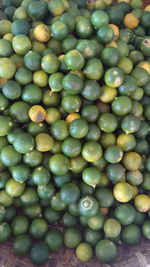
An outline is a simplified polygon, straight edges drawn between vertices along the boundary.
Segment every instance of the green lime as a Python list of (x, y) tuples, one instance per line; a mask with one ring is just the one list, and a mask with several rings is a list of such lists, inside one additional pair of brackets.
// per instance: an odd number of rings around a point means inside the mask
[(128, 171), (126, 174), (127, 181), (131, 184), (137, 186), (135, 185), (140, 185), (143, 181), (143, 176), (142, 172), (141, 172), (138, 170), (130, 170), (132, 171)]
[(34, 149), (34, 151), (33, 149), (30, 153), (29, 151), (28, 153), (23, 155), (23, 160), (24, 164), (25, 164), (30, 167), (34, 167), (39, 166), (42, 162), (43, 158), (43, 154), (41, 152)]
[(111, 182), (116, 183), (123, 180), (125, 177), (125, 171), (123, 166), (119, 163), (112, 163), (114, 164), (109, 164), (106, 169), (108, 178)]
[(85, 169), (84, 170), (82, 173), (82, 178), (85, 184), (86, 183), (88, 185), (95, 187), (96, 185), (100, 183), (101, 179), (101, 172), (97, 169), (99, 168), (93, 167), (89, 167)]
[(52, 91), (54, 92), (58, 92), (62, 90), (63, 88), (63, 81), (64, 75), (62, 73), (58, 72), (51, 74), (49, 78), (49, 85)]
[(84, 234), (84, 241), (88, 243), (93, 246), (95, 246), (98, 242), (98, 240), (99, 242), (101, 238), (102, 240), (102, 235), (100, 231), (99, 230), (95, 231), (97, 230), (93, 230), (90, 228), (86, 228)]
[(100, 97), (101, 91), (101, 89), (99, 85), (96, 81), (91, 80), (87, 80), (89, 81), (86, 81), (82, 90), (82, 96), (86, 99), (91, 101), (95, 101), (96, 100)]
[(91, 17), (91, 21), (94, 27), (94, 28), (98, 28), (103, 25), (107, 25), (109, 21), (109, 17), (107, 13), (105, 11), (101, 10), (96, 10), (92, 13)]
[(34, 146), (35, 142), (34, 144), (34, 140), (33, 138), (30, 134), (26, 133), (21, 133), (19, 134), (18, 134), (14, 140), (13, 144), (16, 151), (22, 154), (25, 154), (33, 150)]
[(11, 42), (9, 40), (1, 39), (0, 42), (0, 56), (4, 57), (8, 57), (12, 55), (13, 53)]
[(2, 88), (3, 95), (7, 98), (12, 100), (15, 99), (19, 98), (21, 94), (21, 86), (16, 81), (10, 80), (4, 84)]
[(59, 21), (55, 21), (52, 25), (51, 28), (51, 32), (54, 38), (54, 39), (59, 40), (64, 40), (67, 36), (69, 33), (69, 29), (67, 25), (63, 22), (58, 20)]
[(122, 129), (126, 134), (133, 133), (139, 130), (141, 122), (139, 118), (134, 116), (135, 115), (130, 114), (132, 115), (128, 115), (123, 118), (121, 122), (121, 127)]
[(105, 47), (102, 51), (100, 55), (100, 57), (102, 61), (103, 64), (108, 67), (113, 67), (117, 65), (119, 61), (120, 57), (119, 53), (117, 49), (117, 48), (109, 46), (107, 47)]
[(49, 200), (54, 196), (55, 192), (55, 188), (53, 184), (52, 183), (48, 183), (50, 184), (38, 185), (37, 192), (40, 198), (44, 200)]
[(18, 164), (18, 162), (19, 164), (22, 158), (21, 154), (20, 154), (16, 151), (12, 145), (8, 145), (10, 146), (6, 146), (2, 149), (1, 154), (1, 160), (4, 165), (8, 167), (10, 167)]
[(85, 137), (88, 132), (88, 125), (86, 121), (87, 120), (82, 119), (78, 118), (80, 119), (73, 120), (69, 125), (69, 132), (72, 137), (79, 139)]
[(93, 230), (100, 230), (103, 226), (105, 219), (105, 217), (100, 213), (96, 214), (98, 215), (92, 217), (88, 219), (88, 226)]
[(30, 104), (37, 104), (41, 101), (42, 97), (42, 92), (41, 88), (34, 84), (29, 84), (27, 85), (23, 88), (23, 89), (21, 97), (22, 97), (22, 100)]
[(25, 55), (31, 48), (31, 42), (29, 38), (25, 35), (23, 34), (19, 34), (15, 36), (12, 41), (12, 45), (14, 50), (16, 54), (21, 55)]
[(109, 188), (102, 188), (104, 187), (97, 189), (95, 195), (96, 198), (101, 208), (107, 208), (111, 207), (114, 201), (114, 197), (113, 194)]
[(128, 153), (124, 154), (123, 161), (124, 167), (128, 170), (133, 171), (137, 171), (135, 170), (139, 169), (142, 163), (141, 157), (138, 153), (134, 152), (126, 152)]
[(35, 168), (33, 172), (32, 173), (32, 178), (33, 182), (37, 185), (44, 185), (49, 183), (50, 179), (51, 175), (50, 177), (50, 173), (44, 166), (40, 166), (36, 168)]
[(49, 230), (46, 235), (45, 240), (45, 241), (47, 245), (51, 252), (52, 251), (58, 251), (61, 247), (62, 249), (63, 243), (63, 233), (61, 231), (54, 229), (53, 230)]
[(50, 202), (51, 207), (55, 210), (58, 211), (65, 210), (66, 208), (66, 204), (63, 202), (62, 201), (60, 197), (60, 194), (58, 193), (56, 193), (52, 198)]
[(5, 116), (1, 115), (0, 116), (0, 123), (1, 127), (0, 132), (0, 136), (6, 136), (10, 131), (13, 125), (13, 124), (10, 117)]
[(76, 255), (78, 259), (82, 262), (88, 262), (90, 259), (91, 261), (91, 259), (93, 255), (93, 250), (90, 244), (86, 243), (81, 243), (77, 246), (76, 251)]
[(25, 123), (29, 121), (29, 116), (28, 112), (29, 114), (30, 105), (25, 102), (21, 101), (20, 101), (13, 103), (10, 107), (10, 111), (11, 117), (20, 123)]
[(52, 224), (58, 222), (59, 221), (61, 217), (61, 213), (58, 211), (57, 211), (50, 207), (48, 207), (44, 212), (44, 216), (48, 223)]
[(70, 165), (69, 159), (64, 155), (62, 154), (56, 154), (52, 156), (51, 157), (49, 163), (49, 167), (52, 172), (53, 173), (57, 175), (63, 175), (67, 173), (69, 169)]
[(101, 60), (97, 58), (91, 58), (93, 59), (88, 59), (85, 65), (83, 72), (87, 79), (95, 80), (99, 80), (102, 77), (103, 73), (103, 66)]
[(0, 224), (0, 243), (2, 243), (6, 242), (9, 238), (11, 234), (11, 229), (9, 224), (5, 222), (1, 223)]
[(134, 222), (136, 216), (136, 212), (135, 208), (130, 204), (128, 203), (126, 204), (119, 204), (115, 209), (114, 213), (115, 217), (121, 224), (122, 225), (129, 225)]
[(123, 133), (119, 135), (118, 134), (117, 141), (117, 145), (120, 146), (123, 151), (130, 151), (134, 149), (136, 145), (136, 140), (133, 134), (129, 134)]
[(74, 49), (72, 50), (70, 50), (65, 56), (65, 62), (69, 69), (74, 70), (79, 70), (83, 68), (85, 61), (84, 57), (82, 55), (78, 50)]
[(50, 53), (42, 57), (41, 62), (41, 64), (42, 70), (46, 72), (47, 73), (52, 74), (56, 72), (57, 72), (58, 69), (60, 64), (58, 57), (53, 53)]
[(37, 218), (33, 220), (30, 226), (30, 229), (29, 230), (32, 237), (36, 239), (40, 239), (43, 238), (48, 230), (48, 224), (46, 220), (42, 218)]
[(107, 133), (111, 133), (115, 131), (118, 125), (118, 123), (117, 119), (115, 115), (110, 113), (104, 113), (102, 114), (101, 114), (98, 120), (98, 125), (103, 132)]
[(86, 143), (85, 143), (82, 150), (82, 155), (85, 160), (89, 162), (95, 162), (95, 161), (100, 159), (102, 155), (102, 149), (100, 145), (101, 144), (96, 143), (98, 142), (91, 141)]
[(29, 235), (20, 235), (16, 237), (13, 242), (13, 250), (17, 256), (26, 256), (24, 255), (28, 254), (29, 251), (31, 247), (32, 242), (31, 241), (31, 237), (30, 239)]
[(106, 160), (110, 163), (117, 163), (121, 161), (123, 156), (123, 152), (121, 148), (117, 145), (113, 145), (109, 146), (107, 149), (106, 147), (105, 153), (104, 155)]
[(66, 204), (72, 204), (77, 202), (80, 196), (80, 191), (78, 187), (76, 187), (78, 186), (72, 183), (67, 183), (63, 185), (60, 191), (60, 197), (62, 201)]
[(137, 225), (133, 224), (129, 224), (131, 225), (125, 226), (122, 230), (122, 238), (123, 242), (124, 242), (130, 245), (134, 245), (139, 243), (141, 238), (141, 233), (140, 229)]
[(58, 120), (54, 122), (51, 127), (51, 133), (53, 137), (57, 140), (63, 140), (67, 138), (69, 134), (68, 129), (68, 125), (66, 121), (62, 120)]
[(61, 104), (62, 108), (65, 112), (70, 113), (78, 112), (81, 106), (81, 97), (78, 95), (74, 95), (68, 94), (62, 97), (62, 99)]
[(25, 216), (26, 215), (28, 218), (33, 219), (39, 217), (41, 217), (42, 211), (42, 209), (40, 205), (38, 204), (34, 204), (29, 206), (24, 206), (23, 211)]
[[(35, 264), (39, 265), (43, 264), (47, 262), (49, 258), (49, 250), (47, 246), (48, 245), (46, 245), (42, 243), (34, 243), (30, 251), (30, 258), (32, 263)], [(33, 2), (34, 4), (34, 1)]]
[(97, 244), (95, 249), (95, 253), (98, 260), (102, 262), (106, 262), (106, 263), (111, 261), (115, 259), (117, 255), (117, 248), (113, 241), (106, 239), (102, 239), (104, 240), (100, 240)]
[(104, 148), (106, 148), (112, 145), (115, 145), (116, 143), (116, 137), (114, 133), (104, 133), (101, 135), (100, 142), (101, 146)]
[(145, 238), (150, 239), (150, 220), (149, 222), (148, 220), (144, 222), (142, 226), (142, 232)]
[(10, 195), (9, 196), (5, 190), (1, 190), (0, 193), (0, 205), (5, 206), (3, 207), (8, 207), (12, 205), (13, 201), (13, 199)]
[[(82, 53), (85, 58), (91, 58), (95, 56), (96, 54), (96, 49), (94, 44), (91, 40), (83, 39), (84, 40), (79, 40), (79, 42), (77, 44), (76, 49)], [(77, 42), (76, 38), (75, 41)]]
[(72, 73), (70, 73), (66, 75), (65, 76), (63, 79), (63, 87), (68, 94), (70, 94), (75, 95), (80, 93), (83, 87), (83, 79), (76, 74)]
[(132, 108), (132, 102), (129, 97), (125, 96), (120, 96), (114, 99), (116, 100), (113, 100), (112, 105), (112, 110), (115, 114), (119, 116), (123, 116), (131, 112)]
[(27, 217), (23, 216), (17, 216), (13, 219), (12, 224), (12, 229), (13, 235), (17, 236), (19, 235), (26, 234), (28, 232), (29, 226), (29, 219)]
[(6, 58), (0, 58), (0, 76), (1, 78), (10, 79), (13, 77), (16, 71), (16, 65), (14, 61), (12, 59), (8, 58), (4, 57)]
[(81, 153), (81, 144), (80, 140), (77, 139), (72, 137), (69, 137), (65, 139), (62, 144), (61, 148), (63, 153), (67, 156), (71, 158), (76, 157)]
[(79, 213), (83, 216), (88, 217), (92, 217), (96, 215), (98, 211), (99, 206), (97, 200), (93, 197), (89, 195), (85, 195), (87, 196), (82, 197), (79, 202), (78, 205)]
[(25, 183), (21, 183), (16, 181), (17, 180), (11, 179), (9, 179), (5, 187), (6, 189), (7, 194), (11, 196), (12, 197), (16, 197), (21, 196), (25, 188)]
[(121, 230), (121, 226), (119, 222), (115, 219), (111, 218), (109, 218), (105, 221), (104, 226), (104, 228), (103, 226), (105, 234), (110, 238), (114, 238), (118, 236), (120, 234)]
[(115, 67), (108, 69), (105, 73), (105, 77), (104, 77), (106, 85), (107, 85), (114, 88), (117, 87), (118, 87), (123, 84), (124, 80), (124, 74), (122, 70), (116, 67)]
[(23, 193), (20, 198), (21, 202), (24, 206), (26, 206), (38, 203), (39, 199), (38, 195), (37, 194), (36, 189), (30, 187), (26, 187), (25, 191)]
[(76, 248), (81, 242), (82, 238), (81, 233), (77, 228), (71, 227), (72, 228), (67, 228), (69, 229), (65, 230), (64, 235), (64, 243), (67, 248)]
[(97, 32), (97, 37), (99, 41), (100, 42), (104, 44), (110, 43), (113, 39), (114, 37), (114, 32), (112, 28), (108, 25), (104, 25), (100, 26), (100, 27)]

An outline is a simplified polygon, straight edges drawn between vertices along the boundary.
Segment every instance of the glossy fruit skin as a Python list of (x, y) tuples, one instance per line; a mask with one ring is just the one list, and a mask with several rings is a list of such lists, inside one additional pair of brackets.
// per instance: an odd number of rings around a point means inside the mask
[(106, 169), (108, 178), (111, 182), (116, 183), (123, 180), (125, 176), (125, 171), (123, 167), (120, 163), (116, 163), (114, 164), (109, 164)]
[(69, 169), (70, 163), (68, 158), (62, 154), (57, 154), (53, 155), (50, 159), (49, 163), (49, 167), (52, 172), (53, 173), (57, 175), (62, 175), (67, 173)]
[(12, 231), (15, 236), (18, 236), (22, 234), (26, 234), (29, 228), (29, 220), (24, 216), (17, 216), (13, 219), (12, 224)]
[(81, 93), (82, 93), (82, 96), (86, 99), (92, 101), (96, 100), (100, 97), (101, 91), (101, 89), (98, 83), (92, 80), (87, 80), (86, 83), (85, 83)]
[(145, 238), (150, 239), (150, 223), (148, 220), (144, 222), (142, 226), (142, 232)]
[(134, 245), (140, 242), (141, 236), (141, 232), (139, 227), (138, 226), (134, 224), (130, 224), (130, 225), (124, 227), (124, 229), (122, 231), (122, 240), (126, 243), (130, 245)]
[(87, 79), (98, 80), (102, 77), (103, 73), (103, 66), (101, 60), (97, 58), (91, 58), (93, 59), (88, 59), (88, 60), (85, 65), (83, 72)]
[(79, 213), (84, 216), (87, 217), (91, 217), (95, 216), (98, 210), (98, 206), (99, 207), (97, 200), (96, 202), (96, 199), (89, 195), (88, 197), (88, 195), (80, 199), (79, 203), (78, 204)]
[(113, 190), (114, 196), (118, 201), (122, 202), (126, 202), (130, 201), (133, 195), (133, 191), (131, 185), (125, 182), (121, 182), (119, 183), (118, 183), (115, 185)]
[(107, 25), (104, 25), (100, 27), (97, 32), (97, 37), (99, 41), (105, 44), (109, 43), (113, 40), (114, 36), (114, 32), (112, 28), (111, 27)]
[(109, 69), (105, 72), (105, 78), (104, 76), (105, 82), (106, 84), (111, 87), (118, 87), (123, 83), (124, 79), (124, 74), (121, 69), (117, 68), (118, 67), (114, 67)]
[(17, 237), (16, 237), (13, 242), (13, 249), (16, 255), (21, 256), (26, 256), (24, 255), (28, 254), (29, 251), (31, 247), (31, 238), (27, 235), (21, 235)]
[(102, 10), (98, 10), (94, 11), (91, 17), (91, 21), (94, 27), (97, 28), (98, 28), (103, 25), (108, 24), (109, 20), (109, 18), (107, 14), (107, 13)]
[(116, 116), (110, 113), (104, 113), (101, 115), (100, 116), (98, 120), (98, 125), (103, 132), (107, 133), (111, 133), (115, 131), (118, 125), (117, 119)]
[(49, 232), (46, 234), (45, 240), (47, 245), (51, 252), (52, 251), (58, 251), (63, 245), (63, 233), (58, 230), (54, 229), (54, 230), (47, 231)]
[(116, 207), (114, 213), (115, 217), (121, 224), (122, 225), (129, 225), (134, 222), (136, 215), (136, 211), (132, 205), (127, 203), (128, 204), (121, 204)]
[(5, 147), (4, 147), (1, 152), (1, 160), (4, 165), (8, 167), (9, 167), (13, 166), (17, 164), (21, 161), (22, 157), (21, 154), (20, 154), (14, 149), (12, 145), (10, 145)]
[(105, 154), (104, 155), (106, 160), (110, 163), (116, 163), (120, 162), (123, 156), (123, 152), (121, 148), (120, 147), (116, 145), (113, 145), (109, 147), (105, 150)]
[(35, 264), (39, 265), (43, 264), (47, 262), (49, 257), (49, 250), (47, 246), (48, 245), (46, 245), (42, 243), (35, 243), (32, 247), (30, 251), (30, 258), (32, 263)]
[(11, 229), (8, 223), (4, 222), (0, 224), (2, 231), (0, 239), (0, 243), (2, 243), (6, 242), (9, 238), (11, 234)]
[(79, 51), (74, 49), (75, 50), (70, 50), (65, 56), (65, 62), (69, 69), (74, 70), (74, 71), (77, 70), (81, 70), (83, 68), (85, 61), (84, 57), (82, 55)]
[(85, 137), (88, 132), (88, 125), (86, 121), (87, 120), (81, 119), (77, 119), (73, 121), (69, 124), (69, 132), (72, 137), (79, 139)]
[(10, 131), (12, 127), (12, 122), (10, 118), (11, 117), (8, 117), (0, 115), (0, 119), (1, 127), (2, 127), (0, 131), (0, 136), (6, 136)]
[(82, 148), (80, 140), (70, 137), (68, 138), (66, 138), (62, 144), (62, 151), (66, 156), (70, 157), (70, 158), (79, 156), (79, 155), (81, 152), (81, 146)]
[(30, 134), (26, 133), (20, 133), (22, 134), (18, 134), (13, 143), (14, 147), (16, 151), (22, 154), (25, 154), (33, 150), (34, 146), (35, 142), (34, 144), (34, 140), (33, 138)]
[(72, 94), (75, 95), (80, 93), (83, 87), (83, 79), (78, 76), (78, 75), (71, 73), (70, 73), (66, 75), (65, 76), (63, 80), (63, 86), (66, 91), (68, 94)]
[(51, 129), (51, 133), (53, 137), (57, 140), (63, 140), (67, 138), (68, 136), (69, 135), (67, 122), (63, 120), (58, 120), (52, 124)]
[(106, 262), (106, 263), (113, 260), (117, 255), (117, 249), (114, 243), (111, 241), (107, 239), (103, 240), (102, 240), (98, 242), (95, 249), (96, 257), (97, 257), (99, 261)]
[(95, 246), (102, 237), (102, 235), (100, 231), (98, 229), (98, 231), (90, 229), (91, 228), (86, 228), (84, 234), (84, 238), (85, 242), (89, 243), (90, 245)]
[(88, 261), (92, 258), (93, 254), (92, 248), (89, 244), (85, 243), (80, 243), (80, 246), (79, 244), (76, 250), (76, 255), (79, 260), (83, 262), (87, 262)]
[(21, 94), (21, 86), (16, 82), (12, 80), (11, 80), (7, 82), (3, 85), (2, 89), (3, 95), (9, 99), (11, 99), (11, 100), (19, 98)]
[(29, 229), (31, 236), (37, 239), (39, 239), (43, 238), (48, 230), (48, 225), (46, 221), (44, 219), (40, 218), (37, 218), (33, 220), (30, 226), (30, 229)]
[(82, 155), (85, 160), (89, 162), (93, 162), (101, 158), (102, 154), (102, 149), (100, 145), (97, 142), (91, 141), (89, 142), (88, 142), (85, 144), (84, 145), (82, 151)]
[(132, 102), (129, 97), (125, 96), (120, 96), (116, 98), (112, 103), (112, 109), (115, 114), (119, 116), (125, 115), (129, 113), (130, 111), (131, 113), (132, 107)]
[(100, 56), (102, 61), (105, 66), (109, 67), (113, 67), (117, 65), (119, 61), (119, 53), (117, 49), (118, 48), (110, 47), (105, 47), (102, 51)]
[(60, 191), (60, 197), (62, 201), (66, 204), (72, 204), (77, 202), (79, 198), (80, 194), (80, 191), (76, 185), (72, 183), (65, 183), (67, 184), (63, 185)]
[(111, 192), (109, 188), (100, 188), (96, 190), (95, 196), (101, 208), (107, 208), (111, 207), (114, 201), (114, 197), (112, 192)]

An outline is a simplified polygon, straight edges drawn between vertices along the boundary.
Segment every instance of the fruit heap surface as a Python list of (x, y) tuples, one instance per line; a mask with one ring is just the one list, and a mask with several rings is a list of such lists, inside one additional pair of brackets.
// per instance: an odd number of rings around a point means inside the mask
[(64, 246), (74, 249), (79, 260), (86, 263), (95, 255), (100, 262), (109, 262), (115, 259), (117, 255), (117, 245), (121, 242), (131, 245), (139, 243), (142, 236), (150, 240), (150, 121), (150, 5), (144, 8), (141, 0), (120, 0), (115, 4), (110, 0), (98, 0), (92, 1), (74, 0), (2, 0), (2, 9), (0, 13), (0, 168), (0, 244), (12, 239), (13, 252), (20, 256), (29, 255), (33, 264), (41, 265), (48, 261), (50, 253), (57, 251)]

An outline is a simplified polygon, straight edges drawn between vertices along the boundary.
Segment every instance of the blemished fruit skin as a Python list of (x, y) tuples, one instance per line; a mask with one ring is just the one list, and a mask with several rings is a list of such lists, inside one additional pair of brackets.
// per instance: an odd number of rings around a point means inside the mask
[[(140, 242), (144, 238), (150, 240), (150, 120), (150, 5), (145, 6), (145, 0), (1, 0), (0, 7), (0, 245), (0, 267), (10, 265), (3, 252), (3, 242), (11, 243), (15, 259), (14, 264), (11, 256), (9, 260), (15, 267), (24, 265), (45, 266), (57, 265), (64, 266), (122, 266), (126, 263), (133, 264), (127, 258), (128, 250), (137, 256), (133, 265), (138, 265), (137, 260), (146, 267), (145, 259), (141, 258), (138, 247), (142, 245), (148, 256), (148, 243)], [(121, 250), (125, 248), (127, 252), (117, 259), (119, 245)], [(132, 249), (127, 247), (132, 245), (139, 245)]]

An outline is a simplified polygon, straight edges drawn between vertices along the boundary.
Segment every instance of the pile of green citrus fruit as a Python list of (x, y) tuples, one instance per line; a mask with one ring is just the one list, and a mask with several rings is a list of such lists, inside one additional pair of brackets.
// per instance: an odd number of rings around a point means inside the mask
[(3, 0), (2, 5), (0, 25), (0, 243), (6, 242), (9, 238), (13, 237), (13, 251), (19, 256), (30, 255), (31, 261), (35, 264), (44, 264), (49, 258), (49, 253), (57, 251), (64, 246), (76, 249), (76, 254), (80, 261), (89, 261), (95, 255), (99, 261), (108, 262), (114, 259), (117, 255), (117, 244), (121, 242), (131, 245), (139, 243), (142, 235), (150, 240), (150, 86), (150, 4), (144, 9), (141, 0), (120, 0), (115, 4), (110, 0), (97, 0), (93, 1), (75, 0)]

